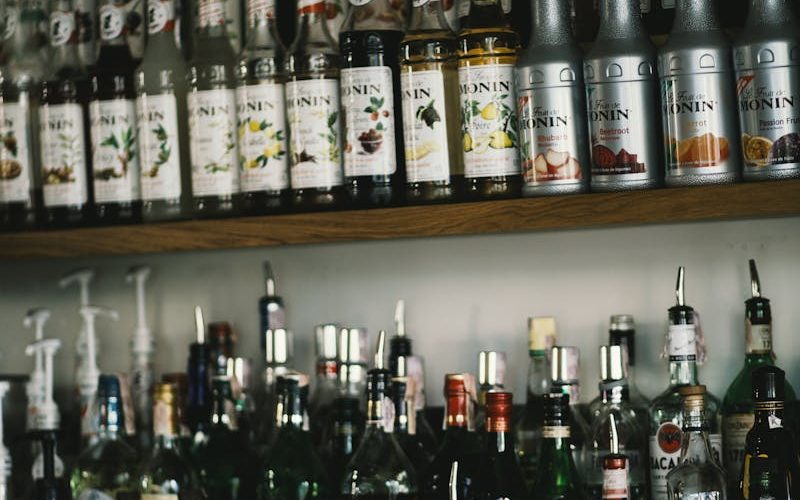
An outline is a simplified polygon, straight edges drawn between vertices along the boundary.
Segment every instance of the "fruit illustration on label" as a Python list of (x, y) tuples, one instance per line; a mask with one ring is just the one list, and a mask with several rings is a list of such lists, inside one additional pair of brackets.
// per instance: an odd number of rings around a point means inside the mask
[[(389, 118), (390, 114), (388, 110), (384, 109), (385, 97), (370, 97), (370, 105), (364, 108), (363, 112), (369, 114), (369, 120), (375, 124), (368, 130), (362, 131), (357, 138), (362, 148), (364, 154), (373, 154), (379, 151), (384, 141), (383, 132), (386, 128), (382, 120), (384, 118)], [(348, 153), (351, 147), (348, 143)]]
[(527, 182), (533, 182), (580, 179), (582, 175), (581, 172), (581, 166), (578, 160), (567, 152), (549, 149), (544, 153), (540, 153), (531, 161), (529, 160), (523, 163), (523, 174)]
[(80, 139), (77, 135), (69, 135), (62, 133), (58, 133), (56, 139), (56, 148), (60, 153), (59, 162), (59, 166), (44, 168), (43, 173), (43, 182), (48, 185), (53, 184), (63, 184), (76, 182), (75, 171), (75, 166), (80, 160), (82, 153)]
[(672, 163), (676, 164), (680, 167), (686, 167), (693, 168), (714, 166), (724, 162), (728, 159), (730, 151), (729, 148), (729, 141), (724, 137), (719, 137), (709, 132), (702, 135), (692, 137), (678, 141), (673, 141), (670, 145), (669, 151), (672, 157)]
[(258, 121), (248, 117), (240, 124), (239, 131), (240, 139), (249, 134), (263, 134), (264, 144), (263, 150), (255, 158), (248, 158), (242, 154), (240, 158), (240, 163), (244, 169), (262, 169), (266, 167), (270, 159), (279, 160), (285, 156), (286, 152), (283, 148), (284, 134), (284, 130), (276, 130), (273, 125), (265, 120)]
[(433, 129), (436, 122), (441, 122), (441, 118), (438, 112), (435, 107), (435, 100), (431, 100), (427, 106), (421, 106), (417, 109), (416, 116), (417, 120), (424, 122), (427, 127)]
[[(2, 151), (0, 151), (0, 176), (0, 180), (11, 180), (17, 178), (22, 172), (22, 166), (19, 162), (12, 158), (17, 158), (18, 154), (18, 144), (13, 130), (9, 130), (2, 138)], [(8, 153), (11, 158), (6, 158), (5, 157), (4, 151)]]
[(769, 164), (768, 157), (774, 143), (768, 138), (760, 136), (751, 136), (745, 133), (746, 134), (742, 134), (742, 141), (744, 156), (747, 163), (751, 166), (763, 167)]
[[(486, 152), (488, 148), (499, 150), (512, 148), (516, 147), (517, 139), (516, 132), (512, 125), (516, 119), (516, 115), (513, 111), (504, 101), (508, 96), (504, 94), (493, 95), (490, 101), (481, 108), (477, 100), (465, 100), (462, 112), (462, 122), (463, 148), (464, 152), (474, 152), (480, 154)], [(475, 127), (475, 131), (488, 128), (492, 131), (487, 134), (474, 137), (470, 132), (470, 127), (477, 118), (485, 122), (479, 127)]]

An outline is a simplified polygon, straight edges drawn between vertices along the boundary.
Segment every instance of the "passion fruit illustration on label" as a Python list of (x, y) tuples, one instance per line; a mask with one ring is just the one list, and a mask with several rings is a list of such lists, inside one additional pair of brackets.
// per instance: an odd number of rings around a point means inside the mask
[(668, 150), (670, 157), (670, 164), (678, 168), (698, 168), (714, 166), (725, 162), (728, 158), (730, 153), (729, 142), (726, 137), (719, 137), (714, 134), (709, 132), (702, 135), (692, 137), (678, 141), (673, 140), (668, 146)]
[(602, 175), (641, 173), (646, 173), (646, 166), (643, 162), (638, 162), (638, 154), (630, 153), (622, 147), (616, 154), (611, 149), (604, 145), (596, 144), (592, 147), (592, 159), (595, 173)]
[(526, 182), (531, 183), (546, 181), (569, 180), (578, 180), (582, 178), (581, 166), (578, 160), (567, 152), (549, 149), (544, 153), (540, 153), (531, 160), (526, 160), (523, 164), (523, 174)]
[[(507, 95), (496, 95), (481, 108), (479, 101), (473, 100), (465, 101), (462, 111), (463, 152), (468, 153), (484, 154), (489, 148), (497, 150), (512, 148), (516, 147), (517, 139), (516, 133), (511, 125), (517, 117), (511, 108), (503, 102)], [(492, 125), (488, 134), (474, 135), (470, 130), (471, 123), (478, 119)], [(480, 130), (476, 126), (474, 130)]]
[(744, 158), (748, 166), (755, 167), (763, 167), (769, 164), (769, 156), (773, 143), (770, 139), (762, 136), (751, 136), (746, 133), (742, 135), (742, 145)]

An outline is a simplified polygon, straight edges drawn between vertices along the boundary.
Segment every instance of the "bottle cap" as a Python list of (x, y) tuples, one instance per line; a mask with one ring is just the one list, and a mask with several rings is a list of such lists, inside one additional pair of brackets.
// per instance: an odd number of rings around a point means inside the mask
[(573, 346), (553, 346), (552, 351), (551, 378), (554, 383), (561, 385), (569, 385), (578, 383), (580, 374), (579, 373), (580, 352), (578, 348)]
[(509, 432), (511, 428), (513, 397), (510, 392), (489, 392), (486, 397), (486, 427), (488, 432)]
[(755, 402), (785, 401), (785, 372), (779, 368), (774, 366), (762, 366), (752, 371), (752, 381), (753, 397)]
[(610, 316), (610, 331), (634, 331), (635, 327), (634, 316), (630, 314), (618, 314)]
[(98, 378), (97, 398), (121, 398), (121, 387), (119, 379), (116, 375), (105, 374), (101, 374)]
[(548, 317), (532, 317), (528, 318), (528, 329), (529, 351), (534, 352), (545, 352), (554, 345), (556, 337), (556, 326), (554, 317), (546, 316)]
[(362, 328), (343, 328), (339, 333), (339, 358), (340, 364), (365, 364), (369, 363), (368, 335), (366, 329)]
[(676, 301), (676, 305), (668, 309), (670, 324), (674, 325), (687, 324), (694, 324), (694, 309), (690, 306), (686, 305), (685, 296), (685, 268), (681, 265), (678, 270), (678, 274), (675, 291)]
[(252, 376), (252, 362), (249, 358), (235, 357), (227, 358), (227, 368), (226, 373), (231, 380), (235, 380), (241, 390), (245, 391), (250, 388)]
[(693, 386), (686, 386), (679, 388), (679, 393), (683, 399), (683, 405), (684, 409), (702, 409), (705, 404), (705, 398), (707, 391), (705, 385), (697, 385)]
[(266, 296), (271, 298), (277, 296), (276, 289), (276, 284), (273, 272), (269, 261), (265, 261), (263, 265), (263, 271), (265, 283), (265, 288)]
[(337, 348), (339, 327), (335, 324), (324, 324), (315, 326), (315, 350), (317, 359), (333, 360), (337, 360)]
[(504, 386), (506, 374), (506, 355), (504, 352), (492, 351), (479, 351), (478, 383), (481, 387), (489, 386), (501, 388)]
[(627, 364), (625, 361), (625, 351), (622, 346), (616, 345), (610, 346), (601, 346), (600, 351), (600, 374), (602, 382), (619, 381), (624, 380), (627, 376)]
[(265, 359), (267, 364), (285, 364), (289, 363), (293, 355), (293, 337), (290, 331), (281, 328), (279, 329), (270, 329), (266, 330), (265, 335), (266, 344)]

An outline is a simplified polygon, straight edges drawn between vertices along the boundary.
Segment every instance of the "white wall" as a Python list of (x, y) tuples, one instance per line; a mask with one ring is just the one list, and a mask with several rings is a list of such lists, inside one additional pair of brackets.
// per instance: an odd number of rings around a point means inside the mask
[(578, 345), (583, 353), (582, 376), (586, 400), (596, 393), (598, 346), (605, 341), (609, 314), (623, 312), (634, 313), (638, 324), (639, 386), (650, 396), (663, 389), (667, 381), (666, 364), (659, 358), (667, 310), (672, 304), (677, 265), (687, 266), (687, 301), (701, 312), (710, 359), (700, 376), (720, 397), (743, 361), (743, 302), (749, 293), (747, 258), (756, 257), (766, 297), (772, 299), (779, 364), (787, 369), (795, 387), (800, 385), (800, 218), (792, 218), (527, 234), (343, 244), (113, 258), (0, 262), (0, 373), (29, 371), (33, 362), (21, 353), (33, 334), (22, 327), (22, 316), (30, 306), (45, 306), (54, 309), (47, 333), (63, 339), (68, 347), (57, 356), (57, 371), (62, 400), (72, 382), (73, 347), (79, 324), (77, 290), (61, 291), (55, 284), (61, 273), (80, 266), (96, 266), (98, 274), (91, 301), (119, 309), (122, 317), (116, 325), (102, 319), (98, 326), (102, 347), (101, 370), (112, 371), (128, 367), (127, 345), (135, 317), (133, 288), (122, 280), (127, 267), (144, 262), (155, 268), (149, 288), (148, 315), (158, 340), (157, 367), (162, 371), (183, 369), (193, 332), (192, 305), (203, 305), (208, 320), (231, 319), (240, 336), (239, 353), (259, 357), (257, 299), (262, 295), (261, 260), (270, 258), (288, 308), (288, 320), (297, 337), (297, 367), (311, 371), (313, 325), (332, 321), (368, 328), (373, 335), (380, 328), (391, 329), (395, 299), (407, 299), (408, 328), (417, 352), (426, 356), (429, 403), (439, 403), (443, 373), (476, 369), (478, 349), (506, 350), (515, 394), (523, 398), (527, 364), (526, 317), (553, 314), (557, 319), (560, 343)]

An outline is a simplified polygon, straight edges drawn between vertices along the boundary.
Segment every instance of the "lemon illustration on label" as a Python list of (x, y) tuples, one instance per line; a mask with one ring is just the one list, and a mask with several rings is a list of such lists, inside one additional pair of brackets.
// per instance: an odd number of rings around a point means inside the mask
[(468, 133), (464, 133), (463, 138), (463, 151), (465, 152), (469, 152), (473, 150), (473, 140), (470, 134)]
[(255, 120), (251, 120), (249, 123), (249, 128), (251, 132), (256, 133), (254, 132), (259, 132), (261, 129), (261, 124)]
[(498, 116), (498, 108), (495, 102), (490, 102), (485, 106), (481, 112), (481, 117), (486, 121), (495, 121)]
[(508, 133), (502, 130), (497, 130), (491, 133), (489, 145), (494, 149), (500, 149), (509, 148), (513, 146), (513, 142), (511, 138)]

